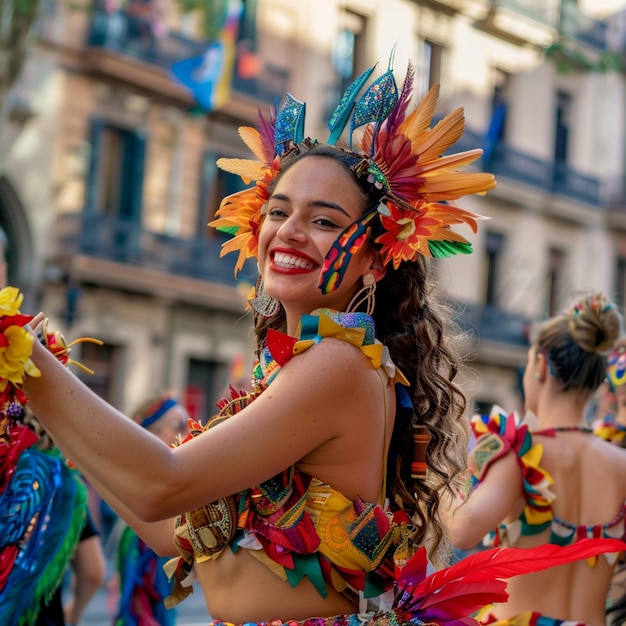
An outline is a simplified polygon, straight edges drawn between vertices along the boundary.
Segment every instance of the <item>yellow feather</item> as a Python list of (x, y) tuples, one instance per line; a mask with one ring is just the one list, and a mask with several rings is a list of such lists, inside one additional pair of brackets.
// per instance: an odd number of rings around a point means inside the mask
[(252, 152), (262, 163), (266, 164), (270, 163), (272, 159), (272, 155), (266, 154), (261, 134), (256, 128), (250, 127), (241, 127), (238, 129), (240, 137)]
[(422, 186), (421, 184), (419, 190), (429, 201), (456, 199), (468, 194), (483, 193), (495, 187), (496, 183), (494, 175), (486, 173), (457, 173), (455, 174), (446, 174), (435, 176), (429, 179)]
[(464, 167), (470, 164), (482, 156), (483, 150), (479, 148), (446, 156), (440, 157), (430, 162), (421, 162), (421, 172), (425, 173), (436, 169), (440, 169), (443, 171), (449, 171), (453, 165), (455, 170), (456, 169)]
[(440, 88), (439, 84), (434, 84), (412, 113), (408, 115), (405, 119), (399, 126), (398, 131), (410, 140), (414, 146), (420, 143), (424, 134), (429, 130), (432, 121), (439, 96)]
[(245, 184), (262, 179), (264, 171), (264, 165), (260, 162), (247, 159), (231, 158), (221, 158), (216, 161), (217, 166), (221, 169), (240, 176)]
[(462, 136), (465, 125), (464, 114), (463, 109), (459, 107), (454, 111), (440, 121), (436, 126), (429, 130), (427, 136), (419, 145), (412, 142), (414, 152), (421, 156), (419, 158), (427, 162), (440, 155), (457, 141)]

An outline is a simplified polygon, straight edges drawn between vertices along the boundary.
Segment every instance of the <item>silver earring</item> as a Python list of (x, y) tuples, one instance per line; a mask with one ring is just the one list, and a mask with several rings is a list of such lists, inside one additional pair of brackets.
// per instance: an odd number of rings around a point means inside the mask
[(363, 283), (363, 287), (357, 291), (346, 308), (346, 312), (355, 312), (361, 304), (366, 303), (366, 312), (369, 316), (373, 313), (375, 306), (376, 281), (374, 276), (370, 272), (362, 277)]
[(279, 301), (267, 294), (264, 289), (263, 279), (259, 274), (255, 289), (255, 296), (248, 301), (253, 310), (263, 317), (268, 318), (273, 317), (279, 309)]

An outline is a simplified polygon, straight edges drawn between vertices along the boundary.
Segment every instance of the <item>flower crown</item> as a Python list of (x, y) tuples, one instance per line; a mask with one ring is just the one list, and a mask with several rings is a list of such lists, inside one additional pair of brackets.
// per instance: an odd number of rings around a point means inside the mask
[[(432, 121), (439, 95), (439, 85), (434, 85), (415, 109), (408, 115), (407, 110), (413, 91), (414, 71), (410, 61), (402, 89), (397, 88), (390, 61), (389, 69), (371, 84), (357, 100), (358, 95), (365, 86), (376, 66), (369, 68), (349, 86), (328, 123), (330, 134), (326, 145), (335, 146), (348, 123), (351, 149), (355, 129), (364, 127), (356, 155), (361, 160), (353, 169), (357, 177), (364, 177), (382, 193), (379, 205), (369, 209), (340, 235), (325, 259), (320, 288), (325, 294), (339, 286), (352, 255), (365, 240), (368, 226), (377, 217), (383, 232), (374, 241), (380, 245), (383, 263), (397, 269), (403, 261), (415, 261), (419, 255), (442, 257), (471, 252), (471, 244), (462, 236), (452, 230), (451, 225), (465, 223), (476, 233), (479, 216), (449, 203), (467, 194), (482, 194), (496, 186), (494, 175), (487, 173), (461, 173), (456, 170), (473, 162), (483, 154), (481, 148), (442, 156), (461, 136), (464, 130), (463, 108), (458, 108), (431, 128)], [(234, 237), (222, 245), (221, 256), (238, 250), (235, 277), (247, 258), (256, 257), (259, 230), (264, 219), (264, 206), (269, 199), (272, 182), (280, 172), (282, 158), (295, 146), (305, 141), (318, 143), (304, 137), (305, 104), (286, 93), (282, 99), (276, 113), (271, 112), (269, 121), (259, 114), (259, 128), (239, 127), (240, 136), (258, 160), (219, 158), (217, 164), (221, 169), (239, 175), (246, 184), (255, 181), (255, 186), (223, 198), (211, 226)]]

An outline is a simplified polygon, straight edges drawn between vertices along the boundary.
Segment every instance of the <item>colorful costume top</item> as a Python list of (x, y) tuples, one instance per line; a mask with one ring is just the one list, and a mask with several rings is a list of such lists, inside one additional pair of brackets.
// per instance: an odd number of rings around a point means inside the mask
[[(564, 430), (588, 430), (580, 428), (555, 428), (536, 430), (536, 418), (529, 412), (522, 421), (517, 413), (506, 414), (497, 406), (489, 416), (475, 416), (472, 420), (472, 427), (477, 439), (470, 456), (470, 466), (474, 483), (478, 483), (485, 475), (492, 463), (511, 450), (515, 452), (520, 468), (524, 495), (526, 504), (518, 520), (500, 525), (482, 540), (485, 545), (515, 545), (520, 536), (535, 535), (550, 527), (550, 543), (563, 546), (571, 544), (584, 538), (622, 538), (626, 530), (626, 502), (614, 519), (604, 524), (589, 526), (576, 524), (559, 518), (553, 514), (552, 505), (556, 497), (550, 488), (554, 481), (548, 472), (541, 467), (543, 445), (533, 442), (533, 435), (556, 436), (557, 432)], [(606, 555), (612, 563), (617, 555)]]
[[(393, 555), (407, 549), (410, 539), (406, 516), (393, 515), (382, 507), (385, 489), (383, 483), (380, 503), (367, 503), (358, 498), (352, 502), (333, 488), (291, 466), (274, 478), (234, 496), (180, 517), (176, 540), (186, 562), (191, 564), (194, 551), (196, 560), (215, 559), (228, 544), (234, 552), (244, 548), (293, 587), (306, 575), (323, 597), (327, 596), (327, 586), (351, 596), (360, 591), (368, 598), (390, 589), (394, 564)], [(407, 383), (391, 360), (387, 349), (375, 339), (373, 318), (363, 313), (339, 313), (325, 308), (302, 317), (297, 339), (274, 331), (268, 333), (266, 348), (255, 371), (259, 385), (255, 394), (233, 394), (232, 400), (222, 402), (220, 414), (208, 422), (207, 426), (193, 428), (191, 437), (216, 425), (248, 404), (271, 383), (281, 367), (294, 355), (302, 352), (327, 337), (335, 337), (359, 347), (375, 368), (384, 372), (384, 381)]]

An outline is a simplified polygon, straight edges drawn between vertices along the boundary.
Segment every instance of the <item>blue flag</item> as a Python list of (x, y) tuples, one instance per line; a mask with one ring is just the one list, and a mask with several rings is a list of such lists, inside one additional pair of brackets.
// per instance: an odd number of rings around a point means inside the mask
[(172, 66), (171, 71), (174, 78), (191, 91), (196, 101), (205, 111), (209, 111), (226, 103), (229, 97), (233, 74), (235, 68), (236, 46), (240, 18), (243, 10), (243, 4), (241, 0), (230, 0), (226, 20), (216, 41), (212, 42), (202, 55), (181, 61)]

